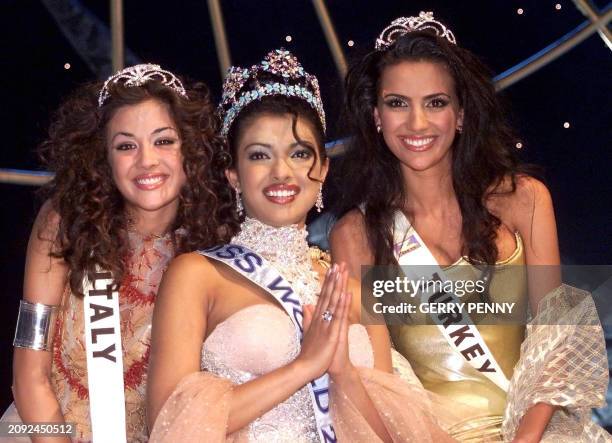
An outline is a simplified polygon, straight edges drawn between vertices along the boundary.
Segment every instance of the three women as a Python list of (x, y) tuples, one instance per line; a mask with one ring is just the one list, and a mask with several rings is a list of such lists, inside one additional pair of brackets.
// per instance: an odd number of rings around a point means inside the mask
[[(344, 266), (327, 267), (320, 253), (307, 248), (304, 225), (308, 209), (321, 203), (320, 191), (329, 166), (322, 147), (325, 122), (316, 82), (289, 53), (277, 50), (251, 69), (233, 69), (224, 86), (222, 134), (227, 137), (230, 151), (227, 178), (236, 194), (237, 211), (248, 215), (230, 244), (182, 256), (173, 263), (162, 286), (154, 320), (148, 415), (154, 441), (194, 438), (275, 439), (314, 441), (320, 438), (440, 441), (447, 438), (430, 412), (427, 396), (418, 385), (398, 384), (389, 373), (392, 361), (385, 329), (358, 326), (359, 298)], [(455, 45), (453, 33), (427, 13), (392, 23), (379, 38), (377, 51), (355, 66), (347, 79), (348, 104), (355, 137), (346, 158), (356, 187), (345, 195), (345, 216), (331, 235), (334, 259), (349, 262), (349, 272), (357, 277), (362, 264), (391, 264), (399, 261), (408, 229), (429, 252), (433, 261), (450, 274), (459, 262), (477, 274), (480, 265), (559, 264), (552, 203), (545, 187), (527, 174), (511, 152), (512, 140), (495, 100), (495, 93), (484, 69), (473, 56)], [(455, 438), (498, 438), (506, 398), (503, 389), (461, 360), (436, 329), (399, 328), (391, 329), (396, 346), (410, 359), (426, 387), (479, 410), (453, 431)], [(135, 205), (132, 184), (142, 191), (174, 180), (172, 161), (148, 161), (144, 150), (140, 162), (160, 170), (132, 174), (130, 162), (118, 163), (112, 175), (129, 208)], [(226, 207), (213, 205), (209, 224), (188, 229), (189, 223), (204, 223), (203, 212), (185, 215), (173, 228), (183, 227), (192, 247), (221, 243), (237, 230)], [(478, 328), (502, 376), (508, 377), (517, 360), (523, 329)], [(504, 287), (493, 272), (488, 297), (508, 296), (522, 303), (527, 295), (535, 313), (542, 295), (559, 281), (520, 277), (520, 283)], [(506, 434), (525, 441), (540, 438), (555, 409), (545, 401), (535, 401), (518, 414), (522, 422)], [(128, 137), (116, 150), (129, 151), (140, 146), (129, 142), (138, 135), (177, 131), (174, 126), (146, 127), (157, 111), (147, 108), (126, 119), (142, 124), (129, 131), (119, 125), (110, 139)], [(147, 200), (141, 205), (143, 210), (168, 209), (147, 220), (166, 220), (164, 231), (177, 212)], [(205, 191), (213, 203), (230, 200), (228, 187), (211, 192)], [(96, 264), (120, 276), (121, 268), (102, 261)], [(424, 347), (439, 349), (435, 359), (424, 354)], [(585, 397), (579, 407), (585, 409), (593, 400)], [(189, 240), (195, 232), (206, 232), (202, 238)], [(217, 184), (224, 179), (217, 175), (208, 182)]]

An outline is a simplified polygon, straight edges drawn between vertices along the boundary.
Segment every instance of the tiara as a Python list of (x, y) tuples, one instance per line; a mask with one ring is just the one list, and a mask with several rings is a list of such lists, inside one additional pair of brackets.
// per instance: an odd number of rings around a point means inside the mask
[(150, 81), (158, 81), (170, 88), (183, 97), (188, 98), (182, 82), (171, 72), (163, 69), (158, 65), (154, 64), (138, 64), (124, 69), (118, 72), (107, 79), (100, 91), (98, 101), (99, 107), (102, 107), (105, 102), (110, 96), (109, 88), (110, 84), (122, 83), (125, 87), (138, 87)]
[(440, 22), (434, 19), (433, 12), (425, 12), (421, 11), (418, 17), (400, 17), (392, 21), (392, 23), (384, 29), (376, 40), (375, 49), (379, 51), (387, 49), (400, 37), (408, 33), (416, 31), (420, 31), (428, 29), (433, 31), (437, 36), (445, 38), (452, 44), (456, 44), (456, 40), (452, 31)]
[[(221, 102), (218, 107), (218, 111), (222, 119), (221, 135), (226, 136), (233, 122), (242, 109), (252, 102), (267, 96), (283, 95), (289, 97), (294, 97), (304, 100), (316, 111), (325, 130), (326, 124), (319, 86), (316, 77), (305, 72), (303, 68), (295, 56), (285, 49), (281, 48), (269, 52), (261, 63), (253, 66), (249, 69), (234, 66), (229, 69), (223, 84), (223, 90)], [(254, 80), (255, 87), (246, 91), (242, 89), (250, 80)], [(276, 80), (264, 77), (260, 78), (262, 73), (268, 73), (280, 78)]]

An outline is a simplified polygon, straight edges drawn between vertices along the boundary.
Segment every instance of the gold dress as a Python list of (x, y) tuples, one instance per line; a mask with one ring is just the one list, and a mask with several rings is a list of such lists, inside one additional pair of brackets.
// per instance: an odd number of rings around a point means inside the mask
[[(146, 378), (149, 355), (151, 322), (155, 298), (162, 275), (174, 253), (173, 243), (169, 235), (163, 237), (153, 236), (143, 237), (138, 234), (129, 232), (130, 250), (129, 265), (119, 291), (120, 316), (123, 353), (127, 441), (132, 442), (147, 442), (147, 434), (145, 418), (145, 394)], [(54, 390), (66, 422), (76, 423), (76, 442), (92, 441), (89, 405), (87, 371), (84, 336), (83, 299), (72, 294), (66, 287), (61, 310), (58, 316), (56, 334), (54, 338), (51, 379)]]
[[(522, 238), (516, 233), (517, 248), (511, 256), (495, 265), (488, 291), (489, 300), (496, 303), (515, 303), (511, 322), (508, 314), (471, 314), (471, 318), (506, 376), (510, 381), (508, 392), (504, 391), (466, 362), (463, 357), (453, 350), (435, 325), (426, 325), (425, 314), (413, 314), (413, 325), (389, 326), (392, 339), (396, 348), (409, 362), (425, 388), (447, 399), (449, 403), (441, 405), (462, 414), (462, 419), (447, 430), (453, 438), (463, 442), (512, 441), (524, 414), (533, 405), (543, 402), (557, 407), (540, 441), (548, 443), (612, 442), (612, 436), (590, 420), (591, 408), (603, 406), (609, 378), (604, 336), (592, 296), (587, 292), (564, 284), (549, 293), (539, 303), (536, 316), (527, 323), (516, 321), (526, 316), (528, 309), (527, 276)], [(478, 280), (482, 272), (462, 258), (444, 270), (450, 280)], [(478, 294), (467, 294), (460, 298), (462, 302), (480, 302)]]
[[(396, 348), (410, 363), (415, 373), (426, 389), (460, 404), (469, 406), (470, 416), (450, 430), (451, 435), (461, 441), (481, 441), (486, 438), (501, 439), (500, 431), (506, 402), (506, 393), (480, 372), (475, 369), (458, 353), (452, 349), (436, 325), (426, 325), (426, 314), (418, 313), (412, 315), (415, 325), (389, 326), (391, 337)], [(504, 314), (470, 314), (479, 331), (507, 378), (511, 378), (514, 366), (519, 359), (521, 342), (524, 338), (525, 326), (520, 324), (502, 325)], [(527, 279), (522, 238), (516, 233), (516, 249), (510, 257), (496, 264), (488, 292), (490, 301), (497, 303), (516, 303), (513, 312), (524, 312), (527, 308)], [(478, 280), (482, 272), (462, 258), (444, 270), (449, 280)], [(479, 302), (479, 294), (474, 293), (461, 296), (461, 302)]]

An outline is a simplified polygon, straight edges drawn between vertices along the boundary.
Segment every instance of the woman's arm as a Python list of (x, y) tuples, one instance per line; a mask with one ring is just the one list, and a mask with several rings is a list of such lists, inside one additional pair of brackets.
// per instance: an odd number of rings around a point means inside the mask
[[(27, 250), (24, 278), (23, 298), (28, 302), (56, 306), (60, 305), (69, 269), (63, 260), (50, 257), (49, 253), (53, 250), (60, 219), (59, 215), (52, 209), (48, 201), (41, 209), (32, 228)], [(14, 351), (13, 366), (13, 393), (16, 406), (23, 423), (42, 422), (64, 423), (64, 418), (50, 381), (52, 353), (48, 351), (16, 347)], [(45, 437), (32, 437), (33, 443), (69, 441), (68, 438), (61, 439)]]
[(382, 317), (378, 319), (371, 317), (367, 320), (362, 313), (361, 292), (360, 282), (361, 278), (361, 265), (374, 265), (374, 257), (370, 250), (366, 234), (363, 214), (357, 210), (352, 210), (339, 220), (334, 226), (330, 235), (331, 252), (334, 263), (345, 262), (351, 279), (349, 283), (349, 290), (353, 295), (351, 318), (355, 319), (366, 327), (373, 349), (376, 369), (387, 372), (392, 372), (391, 353), (391, 343), (387, 327)]
[[(349, 351), (348, 330), (350, 321), (347, 314), (340, 313), (339, 318), (334, 317), (333, 322), (340, 322), (340, 335), (337, 349), (334, 358), (329, 368), (329, 374), (333, 382), (333, 389), (338, 389), (349, 398), (351, 402), (361, 414), (378, 437), (383, 441), (392, 441), (385, 426), (378, 413), (377, 409), (369, 396), (365, 387), (357, 370), (350, 361), (349, 356)], [(343, 297), (348, 298), (352, 302), (351, 292), (347, 292), (349, 287), (348, 282), (348, 277), (345, 264), (340, 264), (340, 270), (342, 271), (341, 278)], [(388, 352), (389, 365), (390, 367), (390, 348), (387, 346), (386, 351), (383, 349), (378, 349), (381, 356)], [(350, 304), (346, 304), (346, 310), (353, 309)]]
[[(531, 310), (535, 313), (541, 298), (561, 284), (560, 259), (555, 218), (552, 199), (548, 190), (544, 184), (537, 180), (529, 177), (522, 177), (517, 179), (517, 188), (509, 206), (509, 216), (510, 222), (520, 234), (524, 241), (525, 252), (528, 276), (528, 291)], [(514, 441), (524, 443), (539, 442), (554, 412), (556, 407), (546, 403), (538, 403), (527, 410), (520, 422)]]
[(392, 373), (391, 343), (387, 327), (382, 316), (377, 317), (364, 313), (364, 308), (361, 302), (361, 286), (356, 280), (349, 278), (347, 283), (348, 289), (352, 296), (349, 318), (352, 323), (359, 323), (365, 326), (367, 332), (371, 343), (374, 357), (374, 368), (385, 372)]
[(374, 256), (371, 251), (368, 243), (363, 214), (357, 210), (352, 210), (340, 219), (334, 226), (330, 234), (330, 241), (332, 260), (335, 263), (343, 262), (347, 264), (350, 278), (351, 277), (358, 281), (361, 281), (361, 266), (370, 265), (374, 265)]
[(561, 284), (560, 258), (555, 217), (551, 195), (543, 183), (531, 177), (519, 177), (517, 181), (517, 188), (507, 208), (507, 217), (510, 225), (519, 232), (524, 241), (524, 245), (528, 277), (528, 289), (530, 305), (532, 312), (537, 312), (538, 304), (543, 297)]
[[(194, 253), (176, 258), (164, 275), (157, 298), (153, 319), (151, 359), (149, 369), (147, 404), (148, 423), (151, 430), (156, 418), (166, 400), (184, 376), (200, 370), (200, 355), (207, 324), (207, 317), (212, 301), (211, 294), (224, 289), (224, 280), (208, 260)], [(329, 365), (335, 350), (339, 333), (339, 323), (322, 321), (319, 314), (304, 337), (300, 354), (297, 359), (287, 365), (248, 382), (234, 387), (231, 401), (227, 432), (230, 434), (242, 428), (292, 395), (312, 380), (323, 374)], [(322, 312), (327, 305), (337, 305), (341, 294), (335, 284), (336, 272), (330, 271), (323, 286), (317, 309)], [(215, 303), (222, 303), (223, 298), (215, 299)]]

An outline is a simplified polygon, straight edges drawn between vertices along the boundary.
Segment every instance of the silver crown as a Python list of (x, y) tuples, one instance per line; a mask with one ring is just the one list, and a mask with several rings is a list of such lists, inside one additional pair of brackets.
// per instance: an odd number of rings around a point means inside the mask
[(418, 17), (401, 17), (396, 19), (388, 26), (384, 29), (376, 40), (375, 49), (379, 51), (387, 49), (401, 36), (414, 31), (432, 30), (438, 36), (447, 39), (451, 44), (456, 44), (456, 40), (452, 31), (440, 22), (434, 19), (433, 12), (425, 12), (421, 11)]
[[(282, 95), (301, 99), (308, 103), (318, 114), (324, 130), (326, 126), (325, 115), (322, 103), (318, 81), (316, 77), (305, 72), (303, 68), (295, 56), (285, 49), (281, 48), (269, 52), (261, 63), (254, 65), (249, 69), (234, 66), (230, 68), (223, 84), (222, 100), (218, 107), (218, 111), (222, 119), (221, 135), (226, 136), (232, 123), (243, 108), (252, 102), (267, 96)], [(264, 72), (279, 77), (277, 82), (268, 78), (264, 80), (257, 77)], [(255, 80), (255, 85), (253, 89), (244, 91), (243, 89), (250, 79)], [(296, 82), (302, 84), (291, 84)]]
[(158, 65), (154, 64), (138, 64), (124, 69), (118, 72), (107, 79), (100, 91), (98, 101), (99, 107), (102, 107), (106, 100), (110, 97), (109, 86), (111, 83), (115, 84), (120, 82), (127, 87), (139, 87), (150, 81), (158, 81), (176, 92), (183, 97), (188, 98), (182, 82), (171, 72), (163, 69)]

